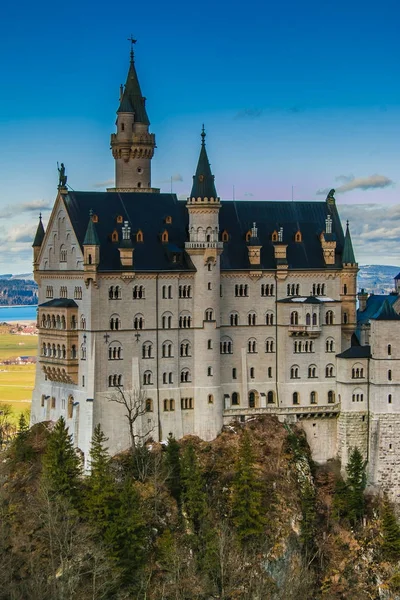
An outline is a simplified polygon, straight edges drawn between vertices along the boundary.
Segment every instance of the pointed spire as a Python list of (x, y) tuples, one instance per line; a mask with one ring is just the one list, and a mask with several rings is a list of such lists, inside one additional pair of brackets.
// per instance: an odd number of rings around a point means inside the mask
[(100, 242), (97, 234), (95, 225), (93, 221), (93, 213), (92, 209), (90, 209), (89, 214), (89, 220), (84, 240), (83, 245), (95, 245), (100, 246)]
[(142, 94), (134, 63), (133, 44), (137, 40), (133, 40), (131, 43), (130, 65), (125, 86), (117, 113), (124, 112), (135, 113), (135, 122), (149, 125), (150, 123), (145, 106), (145, 99)]
[(355, 264), (356, 262), (353, 249), (350, 233), (349, 228), (349, 220), (346, 224), (346, 229), (344, 245), (342, 259), (342, 264)]
[(190, 196), (192, 198), (209, 198), (217, 199), (217, 194), (214, 181), (214, 175), (212, 175), (205, 145), (205, 140), (206, 134), (203, 124), (201, 135), (202, 140), (200, 153), (195, 176), (193, 176), (193, 184)]
[(32, 247), (40, 247), (43, 241), (45, 234), (45, 232), (42, 221), (42, 214), (40, 213), (39, 217), (39, 221)]

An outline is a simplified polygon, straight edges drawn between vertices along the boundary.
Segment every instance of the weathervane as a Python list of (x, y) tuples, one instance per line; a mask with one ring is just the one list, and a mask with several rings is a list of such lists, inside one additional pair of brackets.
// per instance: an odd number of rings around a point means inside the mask
[(128, 37), (128, 40), (131, 44), (131, 49), (130, 54), (131, 62), (133, 62), (134, 54), (133, 49), (133, 45), (136, 44), (137, 40), (133, 38), (132, 33), (129, 39)]

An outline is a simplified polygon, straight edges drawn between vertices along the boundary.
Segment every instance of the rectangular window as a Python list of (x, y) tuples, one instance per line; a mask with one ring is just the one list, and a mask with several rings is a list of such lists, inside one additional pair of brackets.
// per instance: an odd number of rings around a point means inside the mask
[(86, 386), (85, 385), (85, 377), (83, 374), (82, 379), (82, 387)]
[(211, 366), (209, 366), (207, 370), (207, 374), (208, 376), (212, 376), (213, 374), (213, 370)]
[(234, 368), (232, 370), (232, 378), (235, 379), (237, 378), (237, 370), (238, 369)]
[(51, 408), (54, 409), (55, 409), (56, 405), (56, 399), (53, 395), (53, 397), (51, 397)]

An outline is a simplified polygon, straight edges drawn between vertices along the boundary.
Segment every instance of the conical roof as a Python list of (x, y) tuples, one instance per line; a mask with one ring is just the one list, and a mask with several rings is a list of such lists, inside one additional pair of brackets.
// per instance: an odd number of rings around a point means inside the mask
[(356, 263), (350, 234), (349, 227), (349, 223), (347, 220), (344, 245), (342, 257), (342, 263), (345, 264), (352, 264)]
[(214, 175), (212, 175), (205, 145), (205, 138), (206, 134), (203, 126), (201, 137), (202, 137), (201, 148), (197, 166), (196, 173), (193, 177), (193, 184), (190, 196), (192, 198), (217, 198), (217, 194), (214, 181)]
[(85, 236), (83, 243), (83, 245), (100, 245), (100, 243), (93, 220), (92, 215), (92, 210), (90, 210), (90, 215), (88, 224)]
[(45, 235), (45, 231), (42, 222), (42, 216), (40, 213), (39, 217), (39, 221), (32, 247), (40, 247), (43, 241)]
[(131, 59), (129, 69), (125, 86), (121, 101), (117, 113), (124, 112), (131, 112), (135, 113), (135, 122), (141, 123), (149, 125), (150, 123), (145, 106), (145, 98), (143, 97), (137, 75), (133, 58), (133, 54), (131, 54)]

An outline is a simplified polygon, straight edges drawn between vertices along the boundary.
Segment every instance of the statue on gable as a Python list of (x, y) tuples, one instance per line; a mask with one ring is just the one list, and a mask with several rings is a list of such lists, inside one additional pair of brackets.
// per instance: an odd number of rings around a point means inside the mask
[(334, 199), (335, 189), (331, 189), (328, 194), (327, 196), (327, 200), (330, 199)]
[(61, 163), (60, 167), (58, 163), (57, 162), (57, 166), (59, 174), (59, 182), (58, 187), (61, 188), (66, 187), (67, 179), (67, 177), (65, 173), (65, 168), (64, 163)]

